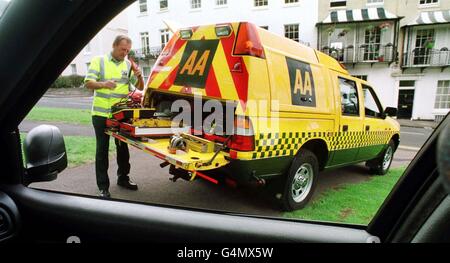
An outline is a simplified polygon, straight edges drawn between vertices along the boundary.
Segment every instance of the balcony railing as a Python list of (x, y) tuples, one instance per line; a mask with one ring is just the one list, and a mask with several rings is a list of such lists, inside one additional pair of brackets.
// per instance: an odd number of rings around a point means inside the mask
[(157, 46), (159, 47), (151, 47), (139, 49), (135, 49), (134, 51), (136, 58), (141, 59), (157, 59), (160, 54), (162, 50), (161, 46)]
[(359, 47), (350, 47), (339, 49), (334, 48), (330, 48), (324, 47), (321, 51), (333, 57), (340, 62), (345, 63), (372, 63), (385, 62), (390, 63), (395, 61), (395, 53), (396, 48), (390, 45), (388, 46), (383, 46), (380, 44), (372, 44), (368, 45), (363, 45)]
[(438, 50), (425, 48), (415, 48), (413, 50), (403, 54), (403, 67), (443, 67), (450, 66), (450, 51), (445, 49)]

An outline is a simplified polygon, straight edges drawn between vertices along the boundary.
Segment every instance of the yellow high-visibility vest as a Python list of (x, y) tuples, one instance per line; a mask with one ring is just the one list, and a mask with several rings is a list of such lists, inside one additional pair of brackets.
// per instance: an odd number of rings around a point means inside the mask
[(123, 61), (118, 61), (113, 58), (111, 54), (94, 57), (91, 62), (86, 76), (84, 82), (91, 81), (96, 81), (101, 82), (110, 80), (116, 82), (116, 88), (112, 90), (107, 88), (104, 88), (95, 90), (92, 108), (92, 115), (107, 117), (111, 117), (111, 107), (122, 100), (126, 100), (127, 95), (131, 90), (131, 83), (136, 84), (133, 72), (131, 69), (131, 62), (125, 58)]

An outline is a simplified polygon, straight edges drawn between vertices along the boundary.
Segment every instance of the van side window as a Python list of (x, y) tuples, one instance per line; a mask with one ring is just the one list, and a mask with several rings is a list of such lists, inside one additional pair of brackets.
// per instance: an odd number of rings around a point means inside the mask
[(365, 110), (365, 116), (370, 117), (372, 117), (381, 118), (382, 114), (382, 109), (379, 101), (374, 92), (372, 88), (368, 86), (363, 84), (362, 86), (363, 90)]
[(357, 89), (356, 84), (355, 82), (350, 80), (339, 77), (339, 81), (341, 97), (341, 104), (342, 114), (345, 115), (359, 116), (359, 106)]

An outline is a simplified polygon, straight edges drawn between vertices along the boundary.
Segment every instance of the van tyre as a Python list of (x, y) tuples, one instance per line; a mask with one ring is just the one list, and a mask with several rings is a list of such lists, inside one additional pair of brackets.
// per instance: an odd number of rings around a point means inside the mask
[(380, 175), (385, 175), (388, 171), (392, 163), (393, 157), (395, 150), (395, 144), (393, 140), (390, 140), (387, 147), (381, 156), (367, 162), (366, 164), (369, 168), (371, 174)]
[(295, 156), (287, 175), (286, 180), (284, 184), (281, 198), (283, 209), (286, 211), (292, 211), (303, 208), (308, 203), (312, 196), (316, 185), (317, 185), (317, 181), (319, 169), (318, 159), (310, 150), (303, 149)]

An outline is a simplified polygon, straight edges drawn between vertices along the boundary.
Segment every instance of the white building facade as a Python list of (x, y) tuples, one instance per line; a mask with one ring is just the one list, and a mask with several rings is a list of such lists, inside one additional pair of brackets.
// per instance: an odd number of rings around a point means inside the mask
[(62, 73), (63, 76), (74, 75), (78, 75), (85, 76), (90, 62), (93, 57), (100, 55), (106, 54), (112, 50), (112, 44), (116, 36), (121, 34), (128, 35), (128, 17), (127, 19), (128, 10), (124, 10), (106, 25), (84, 48), (74, 59), (69, 65)]
[(171, 36), (164, 21), (174, 22), (184, 27), (196, 25), (221, 23), (233, 21), (249, 21), (270, 31), (309, 45), (334, 57), (345, 65), (351, 74), (370, 82), (377, 93), (384, 107), (398, 107), (399, 118), (418, 120), (439, 120), (450, 111), (450, 0), (286, 0), (138, 0), (128, 8), (129, 35), (133, 40), (139, 63), (146, 79), (156, 58)]
[(351, 74), (369, 81), (377, 92), (384, 106), (398, 107), (398, 118), (417, 120), (441, 120), (450, 110), (450, 0), (319, 0), (318, 49), (334, 57), (345, 65)]
[[(402, 24), (403, 37), (402, 58), (402, 72), (393, 76), (397, 79), (399, 103), (399, 113), (402, 114), (402, 108), (407, 109), (406, 116), (411, 115), (411, 119), (442, 120), (446, 114), (450, 111), (450, 0), (428, 1), (423, 0), (428, 6), (419, 9), (415, 15), (406, 19)], [(410, 100), (405, 103), (401, 103), (404, 97)], [(407, 108), (410, 101), (412, 104), (412, 109)]]
[(140, 63), (145, 77), (149, 75), (154, 60), (171, 35), (163, 21), (166, 20), (174, 22), (185, 27), (196, 25), (243, 21), (248, 21), (265, 28), (272, 32), (285, 36), (313, 47), (317, 45), (317, 30), (315, 26), (318, 20), (318, 2), (309, 0), (137, 0), (129, 9), (129, 35), (136, 44), (137, 52), (140, 57), (148, 53), (147, 59), (141, 59)]

